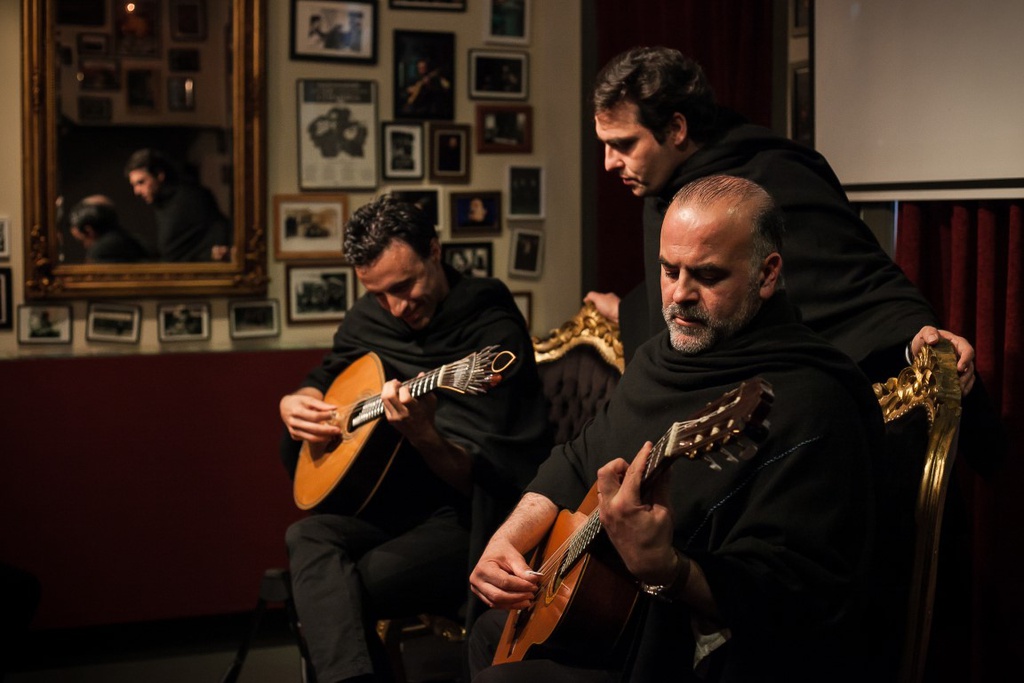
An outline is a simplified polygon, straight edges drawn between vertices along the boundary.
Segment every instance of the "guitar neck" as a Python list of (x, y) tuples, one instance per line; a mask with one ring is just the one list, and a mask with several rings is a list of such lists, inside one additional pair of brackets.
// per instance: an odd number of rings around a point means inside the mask
[[(380, 394), (374, 397), (360, 402), (355, 405), (351, 413), (350, 428), (354, 430), (364, 424), (378, 418), (384, 414), (383, 402)], [(447, 366), (443, 365), (420, 376), (404, 382), (400, 386), (408, 388), (412, 397), (417, 398), (439, 388), (439, 379)]]

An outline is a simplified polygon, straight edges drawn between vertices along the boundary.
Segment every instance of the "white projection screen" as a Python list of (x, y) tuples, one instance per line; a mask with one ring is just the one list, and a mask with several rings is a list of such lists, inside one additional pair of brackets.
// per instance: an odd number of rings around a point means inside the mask
[(816, 148), (825, 155), (852, 196), (907, 199), (922, 193), (948, 196), (1024, 197), (1024, 0), (819, 0), (815, 3), (814, 60)]

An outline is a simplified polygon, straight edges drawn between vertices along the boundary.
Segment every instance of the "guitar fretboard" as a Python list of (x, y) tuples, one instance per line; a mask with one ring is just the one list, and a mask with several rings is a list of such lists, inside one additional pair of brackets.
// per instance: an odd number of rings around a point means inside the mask
[[(364, 424), (378, 418), (384, 414), (383, 403), (380, 394), (370, 399), (357, 403), (351, 413), (350, 430), (354, 430)], [(437, 388), (440, 384), (439, 379), (448, 366), (444, 365), (421, 376), (402, 383), (402, 387), (408, 387), (412, 397), (417, 398)]]

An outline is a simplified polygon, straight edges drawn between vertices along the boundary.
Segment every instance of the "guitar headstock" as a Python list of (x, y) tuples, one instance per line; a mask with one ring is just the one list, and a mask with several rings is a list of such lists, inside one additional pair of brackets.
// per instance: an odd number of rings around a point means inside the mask
[(438, 370), (437, 386), (461, 393), (480, 394), (497, 385), (502, 379), (501, 373), (517, 359), (511, 351), (498, 350), (498, 346), (492, 345), (470, 354), (457, 362), (443, 366)]

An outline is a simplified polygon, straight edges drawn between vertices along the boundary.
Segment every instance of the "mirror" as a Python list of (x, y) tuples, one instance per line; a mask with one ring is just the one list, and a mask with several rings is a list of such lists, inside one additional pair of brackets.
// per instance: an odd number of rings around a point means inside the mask
[[(23, 151), (26, 299), (258, 294), (266, 291), (265, 177), (263, 161), (265, 69), (263, 0), (23, 0)], [(68, 223), (76, 203), (92, 194), (109, 197), (123, 231), (143, 248), (133, 256), (107, 263)], [(176, 210), (161, 202), (187, 185), (210, 199), (224, 217), (213, 243), (228, 241), (228, 245), (198, 248), (187, 254), (167, 248), (174, 212), (193, 212), (197, 201), (179, 202)], [(163, 185), (156, 198), (130, 186), (125, 167), (132, 152), (143, 147), (155, 149), (169, 162), (168, 173), (152, 173)]]

